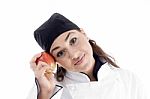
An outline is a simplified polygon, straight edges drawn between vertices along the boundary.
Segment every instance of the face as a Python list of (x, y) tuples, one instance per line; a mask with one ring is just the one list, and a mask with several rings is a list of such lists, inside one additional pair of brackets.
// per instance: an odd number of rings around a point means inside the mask
[(67, 70), (77, 72), (83, 72), (87, 71), (91, 68), (93, 67), (94, 61), (92, 48), (89, 42), (89, 40), (86, 36), (86, 35), (83, 30), (79, 31), (75, 30), (71, 30), (63, 33), (55, 39), (50, 49), (50, 52), (54, 57), (59, 64), (61, 64), (61, 66)]

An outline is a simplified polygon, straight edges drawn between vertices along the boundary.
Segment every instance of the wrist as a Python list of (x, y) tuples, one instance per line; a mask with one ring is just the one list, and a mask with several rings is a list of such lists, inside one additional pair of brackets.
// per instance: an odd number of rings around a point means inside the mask
[(53, 92), (53, 91), (44, 90), (40, 90), (38, 97), (38, 99), (48, 99), (52, 96)]

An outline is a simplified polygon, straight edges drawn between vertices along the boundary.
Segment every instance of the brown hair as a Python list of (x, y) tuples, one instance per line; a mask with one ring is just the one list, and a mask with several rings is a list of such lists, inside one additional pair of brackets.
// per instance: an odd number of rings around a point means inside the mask
[[(107, 62), (109, 64), (110, 64), (115, 67), (119, 68), (119, 66), (115, 63), (115, 59), (109, 55), (105, 53), (102, 49), (102, 48), (99, 47), (94, 40), (89, 40), (89, 42), (92, 48), (94, 53), (98, 55), (101, 60)], [(63, 67), (61, 67), (57, 66), (56, 77), (57, 81), (60, 81), (58, 82), (63, 81), (66, 71)]]

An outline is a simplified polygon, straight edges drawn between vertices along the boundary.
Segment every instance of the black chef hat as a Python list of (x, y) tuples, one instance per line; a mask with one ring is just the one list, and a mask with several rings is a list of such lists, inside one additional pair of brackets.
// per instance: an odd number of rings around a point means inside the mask
[(58, 36), (64, 32), (74, 29), (79, 29), (79, 27), (68, 19), (62, 15), (58, 13), (54, 13), (50, 18), (37, 29), (34, 31), (34, 35), (35, 39), (42, 49), (46, 51), (49, 51), (51, 46), (53, 42)]

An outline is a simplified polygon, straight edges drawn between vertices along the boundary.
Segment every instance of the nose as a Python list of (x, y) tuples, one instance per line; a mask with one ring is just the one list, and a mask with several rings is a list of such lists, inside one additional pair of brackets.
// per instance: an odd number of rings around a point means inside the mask
[(73, 60), (75, 61), (79, 59), (79, 52), (75, 49), (70, 49), (72, 50), (68, 51), (69, 53), (69, 57)]

